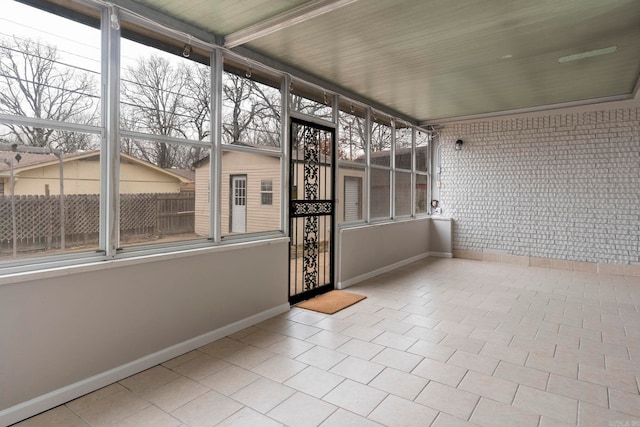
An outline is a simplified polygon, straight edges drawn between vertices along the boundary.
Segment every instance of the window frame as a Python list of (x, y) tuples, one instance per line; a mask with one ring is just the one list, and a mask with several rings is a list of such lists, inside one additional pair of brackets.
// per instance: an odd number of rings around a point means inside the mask
[[(269, 179), (261, 179), (260, 191), (261, 193), (261, 205), (265, 205), (272, 206), (273, 204), (273, 180)], [(265, 196), (269, 196), (268, 198), (268, 202), (265, 202)], [(265, 189), (265, 185), (268, 181), (268, 189)]]
[[(64, 121), (0, 113), (0, 125), (15, 125), (30, 126), (48, 130), (85, 134), (97, 136), (101, 142), (98, 150), (101, 164), (100, 169), (100, 176), (102, 180), (102, 163), (104, 155), (105, 135), (103, 123), (105, 119), (105, 101), (106, 97), (104, 60), (105, 30), (100, 24), (101, 17), (105, 14), (105, 8), (95, 5), (88, 6), (85, 13), (79, 13), (61, 6), (39, 7), (28, 2), (21, 5), (22, 7), (35, 9), (98, 31), (100, 40), (96, 47), (100, 50), (101, 67), (98, 76), (99, 93), (95, 111), (99, 114), (101, 125), (95, 125), (75, 123), (71, 121)], [(82, 263), (99, 261), (106, 259), (105, 249), (101, 237), (96, 249), (92, 248), (76, 252), (67, 252), (37, 256), (29, 256), (21, 258), (8, 258), (0, 261), (0, 275), (31, 271), (76, 264), (80, 259)], [(103, 216), (106, 208), (101, 198), (98, 215)], [(102, 237), (104, 226), (102, 221), (100, 221), (98, 232)], [(21, 144), (14, 151), (22, 152)], [(29, 148), (23, 149), (28, 152)], [(36, 149), (37, 147), (27, 146)]]

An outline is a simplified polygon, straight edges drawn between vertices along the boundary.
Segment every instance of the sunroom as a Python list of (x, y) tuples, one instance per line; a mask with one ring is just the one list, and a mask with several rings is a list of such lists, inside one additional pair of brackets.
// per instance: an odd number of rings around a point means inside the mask
[[(640, 422), (640, 79), (640, 3), (632, 1), (567, 2), (473, 2), (330, 0), (292, 1), (6, 0), (0, 23), (0, 425), (107, 425), (506, 425), (513, 419), (520, 425), (605, 425)], [(331, 316), (301, 309), (296, 304), (333, 290), (360, 293), (368, 298)]]

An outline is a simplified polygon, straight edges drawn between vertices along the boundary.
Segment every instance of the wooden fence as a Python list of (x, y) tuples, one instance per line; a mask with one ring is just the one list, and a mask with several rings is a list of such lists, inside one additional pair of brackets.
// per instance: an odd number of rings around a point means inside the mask
[[(176, 234), (193, 233), (195, 224), (195, 193), (120, 194), (120, 236), (123, 241), (134, 239), (138, 236), (153, 236), (159, 238)], [(15, 196), (16, 239), (18, 252), (48, 251), (60, 248), (60, 196)], [(97, 245), (99, 237), (99, 195), (68, 195), (64, 197), (65, 215), (65, 244), (66, 248)], [(13, 250), (13, 229), (12, 202), (10, 196), (0, 196), (0, 251), (5, 253)]]

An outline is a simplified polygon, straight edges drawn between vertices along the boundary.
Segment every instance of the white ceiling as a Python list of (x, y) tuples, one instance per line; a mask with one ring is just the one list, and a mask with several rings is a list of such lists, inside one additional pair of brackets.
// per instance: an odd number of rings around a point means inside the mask
[[(133, 0), (132, 4), (139, 4), (215, 35), (235, 41), (238, 35), (253, 35), (239, 49), (247, 49), (359, 95), (423, 123), (433, 123), (452, 118), (533, 109), (551, 105), (631, 98), (637, 93), (637, 84), (640, 73), (640, 0), (403, 0)], [(616, 46), (614, 53), (561, 63), (560, 57)], [(255, 30), (260, 23), (274, 31), (265, 35)], [(311, 10), (311, 14), (296, 14), (300, 7)]]

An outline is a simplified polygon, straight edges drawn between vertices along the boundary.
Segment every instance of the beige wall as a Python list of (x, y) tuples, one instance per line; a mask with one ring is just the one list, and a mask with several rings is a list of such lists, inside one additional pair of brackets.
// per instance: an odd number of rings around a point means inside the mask
[[(222, 159), (221, 198), (221, 225), (222, 235), (230, 235), (230, 221), (231, 217), (230, 202), (231, 176), (236, 175), (247, 175), (246, 233), (280, 230), (280, 158), (251, 153), (237, 152), (224, 152)], [(272, 205), (261, 205), (261, 180), (272, 180)]]
[[(0, 426), (19, 421), (4, 409), (14, 407), (17, 414), (27, 414), (15, 406), (58, 389), (63, 400), (75, 397), (63, 388), (75, 384), (82, 390), (82, 385), (77, 383), (178, 344), (258, 314), (287, 304), (288, 245), (286, 238), (267, 242), (158, 257), (156, 261), (124, 260), (96, 265), (64, 269), (53, 277), (37, 278), (38, 274), (26, 275), (13, 283), (0, 280)], [(117, 381), (116, 372), (105, 380)]]
[[(122, 162), (120, 166), (121, 173), (120, 194), (153, 193), (171, 193), (180, 191), (180, 180), (157, 170), (136, 164)], [(64, 163), (64, 194), (100, 194), (100, 165), (98, 157), (89, 159), (72, 160)], [(55, 195), (60, 194), (59, 164), (22, 171), (16, 174), (15, 195), (46, 195), (45, 186), (48, 185), (50, 194)], [(8, 179), (6, 177), (5, 196), (10, 194)]]
[(429, 247), (430, 253), (439, 256), (451, 257), (453, 252), (452, 243), (452, 219), (450, 218), (431, 217), (430, 226), (430, 236)]
[[(222, 162), (221, 189), (221, 230), (223, 236), (230, 235), (230, 222), (231, 218), (230, 201), (231, 177), (235, 175), (247, 175), (246, 233), (250, 233), (280, 230), (280, 158), (251, 153), (241, 152), (224, 152)], [(196, 168), (195, 232), (203, 237), (209, 235), (209, 191), (210, 161)], [(272, 180), (272, 205), (262, 205), (261, 200), (261, 180)]]
[(200, 236), (209, 237), (209, 210), (210, 188), (210, 162), (206, 162), (195, 169), (195, 233)]
[(123, 161), (120, 165), (120, 194), (127, 194), (152, 193), (164, 193), (179, 192), (181, 181), (161, 171), (135, 164), (129, 163)]

